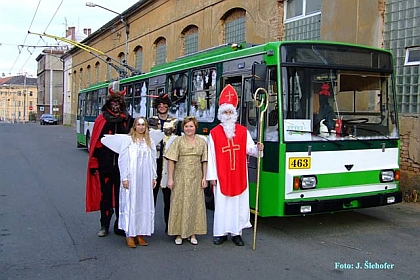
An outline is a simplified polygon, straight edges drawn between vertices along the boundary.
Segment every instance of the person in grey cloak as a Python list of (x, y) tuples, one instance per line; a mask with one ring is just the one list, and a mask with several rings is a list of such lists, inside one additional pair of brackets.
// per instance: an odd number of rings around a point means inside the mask
[(126, 243), (129, 248), (136, 248), (136, 242), (141, 246), (149, 245), (142, 236), (151, 236), (154, 232), (154, 216), (155, 212), (153, 194), (153, 189), (156, 185), (156, 180), (157, 176), (156, 169), (156, 144), (149, 135), (147, 119), (137, 116), (127, 138), (122, 141), (119, 157), (119, 165), (121, 177), (121, 181), (119, 201), (120, 205), (119, 222), (118, 227), (126, 232)]

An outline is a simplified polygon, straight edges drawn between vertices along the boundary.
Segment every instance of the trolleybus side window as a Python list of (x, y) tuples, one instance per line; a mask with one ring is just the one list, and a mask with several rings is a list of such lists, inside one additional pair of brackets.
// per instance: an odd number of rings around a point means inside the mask
[(190, 93), (191, 103), (189, 114), (195, 116), (199, 122), (210, 123), (214, 121), (215, 117), (216, 91), (217, 73), (216, 68), (211, 67), (211, 68), (200, 69), (192, 72), (192, 89)]
[(97, 116), (101, 113), (103, 105), (106, 103), (106, 98), (108, 93), (107, 88), (101, 88), (103, 89), (99, 89), (98, 96), (98, 104), (96, 116)]
[(187, 115), (188, 93), (188, 72), (183, 72), (185, 73), (181, 73), (168, 75), (168, 93), (172, 102), (172, 106), (170, 110), (171, 115), (173, 115), (179, 120), (183, 120)]
[(146, 108), (147, 102), (147, 96), (146, 98), (148, 85), (147, 81), (141, 81), (143, 82), (138, 82), (134, 84), (134, 104), (133, 117), (135, 118), (139, 116), (141, 116), (146, 117), (147, 113), (147, 106)]
[[(149, 89), (149, 93), (148, 102), (149, 113), (148, 117), (150, 117), (156, 115), (157, 113), (153, 106), (154, 98), (150, 97), (151, 96), (158, 96), (165, 93), (165, 88), (162, 86), (158, 87), (154, 87), (153, 89)], [(169, 115), (172, 116), (170, 113), (169, 111)]]
[(96, 117), (97, 109), (97, 100), (98, 92), (96, 91), (92, 91), (87, 94), (86, 114), (86, 116), (91, 116)]
[(126, 106), (127, 110), (130, 115), (133, 115), (133, 87), (130, 85), (124, 85), (124, 87), (119, 90), (123, 90), (125, 87), (127, 90), (125, 96)]

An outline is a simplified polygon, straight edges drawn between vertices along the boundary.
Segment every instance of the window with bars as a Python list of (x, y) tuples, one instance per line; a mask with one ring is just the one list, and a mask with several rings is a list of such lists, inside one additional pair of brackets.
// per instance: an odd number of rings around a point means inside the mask
[(420, 114), (420, 63), (415, 63), (419, 61), (419, 56), (420, 36), (419, 38), (420, 14), (416, 11), (420, 11), (420, 1), (416, 0), (386, 0), (385, 19), (385, 41), (384, 48), (389, 50), (393, 53), (395, 66), (395, 75), (398, 111), (407, 114)]
[(166, 41), (165, 39), (161, 39), (156, 45), (156, 65), (162, 64), (166, 62)]
[(111, 79), (111, 68), (110, 61), (111, 61), (108, 57), (107, 62), (107, 73), (106, 78), (109, 82)]
[(119, 69), (117, 70), (118, 76), (119, 77), (120, 77), (125, 74), (127, 73), (124, 72), (126, 68), (124, 67), (125, 63), (126, 65), (125, 54), (121, 52), (118, 56), (119, 63), (118, 67)]
[(139, 48), (135, 53), (135, 57), (136, 61), (135, 64), (135, 68), (140, 71), (142, 71), (143, 55), (142, 48)]
[(72, 83), (73, 85), (73, 92), (78, 92), (78, 90), (76, 78), (77, 76), (76, 77), (77, 72), (75, 70), (73, 73)]
[(96, 83), (99, 83), (100, 79), (100, 64), (98, 61), (95, 65), (96, 77)]
[(189, 54), (194, 53), (198, 51), (198, 33), (197, 31), (184, 36), (184, 54)]
[(79, 76), (79, 88), (82, 88), (80, 89), (84, 88), (83, 81), (83, 69), (80, 69)]
[(225, 43), (236, 43), (245, 42), (245, 37), (246, 19), (245, 14), (244, 12), (243, 16), (232, 20), (226, 20), (225, 23)]
[(88, 86), (91, 85), (91, 81), (93, 80), (91, 80), (92, 76), (92, 69), (90, 65), (88, 65), (87, 68), (87, 84)]

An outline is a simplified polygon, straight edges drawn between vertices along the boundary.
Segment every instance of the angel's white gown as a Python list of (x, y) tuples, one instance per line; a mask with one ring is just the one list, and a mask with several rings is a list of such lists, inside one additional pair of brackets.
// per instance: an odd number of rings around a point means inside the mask
[(133, 236), (144, 235), (149, 236), (154, 233), (154, 216), (155, 210), (153, 196), (153, 179), (157, 178), (156, 169), (156, 143), (151, 138), (151, 147), (148, 147), (145, 141), (141, 141), (133, 142), (131, 137), (127, 136), (122, 140), (118, 160), (121, 178), (121, 182), (124, 180), (129, 180), (129, 189), (122, 188), (122, 183), (120, 184), (119, 211), (119, 222), (118, 227), (126, 232), (126, 236), (135, 237)]

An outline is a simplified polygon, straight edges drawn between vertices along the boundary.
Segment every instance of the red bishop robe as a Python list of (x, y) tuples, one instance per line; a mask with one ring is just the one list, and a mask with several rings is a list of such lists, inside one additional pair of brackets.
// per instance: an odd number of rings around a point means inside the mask
[(210, 131), (210, 134), (214, 143), (216, 160), (217, 175), (219, 180), (218, 184), (223, 195), (228, 196), (235, 196), (239, 195), (245, 191), (248, 185), (247, 178), (247, 128), (241, 125), (237, 124), (235, 126), (235, 136), (231, 139), (227, 139), (222, 126), (218, 125)]

